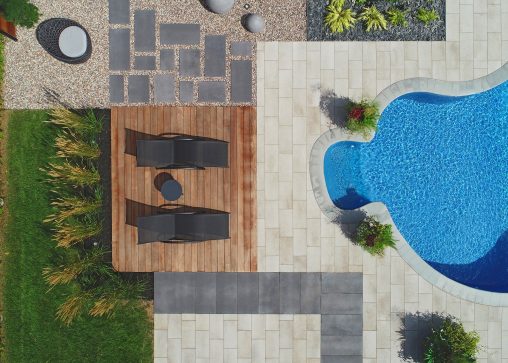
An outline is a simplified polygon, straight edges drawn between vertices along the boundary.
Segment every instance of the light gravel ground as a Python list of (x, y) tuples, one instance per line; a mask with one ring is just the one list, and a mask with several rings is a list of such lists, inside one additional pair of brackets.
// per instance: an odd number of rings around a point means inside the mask
[(108, 63), (108, 0), (88, 0), (74, 1), (52, 0), (33, 0), (42, 13), (41, 21), (53, 17), (66, 17), (77, 21), (87, 29), (92, 40), (93, 51), (91, 57), (86, 63), (78, 65), (71, 65), (58, 61), (49, 55), (37, 42), (34, 29), (18, 29), (18, 42), (7, 41), (6, 52), (6, 70), (4, 90), (4, 108), (13, 109), (23, 108), (32, 109), (52, 107), (52, 103), (45, 95), (45, 88), (58, 93), (63, 101), (76, 108), (85, 107), (107, 107), (109, 99)]

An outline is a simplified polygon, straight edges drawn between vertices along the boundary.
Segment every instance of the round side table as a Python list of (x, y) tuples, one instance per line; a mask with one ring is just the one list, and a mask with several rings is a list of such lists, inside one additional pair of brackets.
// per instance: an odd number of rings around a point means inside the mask
[(160, 189), (161, 193), (165, 200), (170, 201), (174, 201), (178, 199), (182, 196), (182, 188), (181, 184), (177, 181), (173, 179), (169, 179), (163, 183)]

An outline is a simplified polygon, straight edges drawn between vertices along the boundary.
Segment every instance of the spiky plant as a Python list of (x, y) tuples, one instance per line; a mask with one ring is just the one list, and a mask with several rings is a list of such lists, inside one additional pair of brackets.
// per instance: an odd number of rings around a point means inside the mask
[(43, 276), (46, 281), (50, 285), (50, 289), (57, 285), (66, 284), (74, 280), (81, 274), (93, 268), (98, 264), (103, 264), (102, 260), (106, 252), (101, 248), (94, 248), (89, 251), (68, 264), (64, 264), (54, 267), (48, 267), (43, 269)]
[(440, 19), (439, 15), (435, 9), (420, 8), (416, 16), (418, 20), (419, 20), (427, 26), (428, 24), (432, 22)]
[(90, 292), (79, 290), (70, 295), (66, 300), (66, 301), (59, 306), (56, 313), (56, 318), (68, 327), (73, 321), (79, 315), (89, 303), (92, 295)]
[(92, 198), (80, 195), (76, 196), (66, 196), (58, 198), (50, 204), (57, 210), (43, 221), (47, 223), (61, 223), (67, 219), (87, 215), (96, 215), (101, 210), (102, 204), (102, 193), (100, 189), (97, 189)]
[(88, 218), (80, 219), (75, 218), (66, 220), (62, 223), (57, 225), (55, 230), (54, 237), (58, 247), (68, 248), (76, 244), (97, 236), (102, 232), (102, 223), (96, 218)]
[(344, 9), (344, 4), (345, 0), (330, 0), (329, 4), (326, 7), (325, 23), (333, 33), (340, 33), (351, 28), (355, 25), (356, 21), (355, 16), (357, 15), (350, 9)]
[(86, 167), (66, 161), (62, 163), (50, 163), (46, 172), (50, 178), (50, 181), (67, 185), (83, 187), (84, 186), (93, 186), (98, 184), (100, 180), (100, 176), (98, 170), (94, 167)]
[(102, 129), (102, 120), (97, 117), (93, 111), (88, 110), (85, 115), (79, 115), (78, 113), (62, 108), (53, 110), (50, 114), (50, 120), (47, 122), (69, 131), (83, 135), (98, 135)]
[(96, 159), (100, 156), (101, 152), (99, 146), (94, 142), (89, 142), (82, 139), (78, 137), (74, 134), (70, 132), (64, 132), (57, 136), (55, 143), (57, 150), (56, 156), (58, 157), (66, 159), (72, 158), (91, 159)]
[(126, 281), (116, 275), (111, 279), (112, 286), (104, 290), (93, 304), (93, 305), (89, 312), (91, 316), (97, 317), (98, 316), (111, 316), (116, 309), (129, 305), (141, 303), (142, 296), (145, 289), (145, 284), (138, 281)]
[(372, 5), (372, 6), (364, 8), (362, 12), (359, 17), (359, 19), (365, 22), (366, 27), (366, 31), (369, 32), (372, 30), (376, 30), (387, 29), (387, 22), (384, 16), (376, 7), (377, 6)]
[(406, 27), (408, 26), (407, 15), (408, 10), (404, 10), (396, 8), (392, 8), (387, 11), (388, 18), (390, 22), (393, 26), (399, 26)]

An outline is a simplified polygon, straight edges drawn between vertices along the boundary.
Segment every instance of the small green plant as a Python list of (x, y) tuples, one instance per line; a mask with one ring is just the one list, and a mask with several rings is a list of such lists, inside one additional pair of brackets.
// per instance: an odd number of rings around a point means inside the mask
[(386, 225), (382, 224), (372, 217), (367, 217), (358, 225), (354, 239), (355, 243), (359, 245), (372, 255), (382, 256), (386, 247), (395, 248), (396, 243), (392, 235), (391, 225), (387, 224)]
[(401, 26), (406, 27), (408, 26), (407, 15), (407, 10), (404, 10), (396, 8), (392, 8), (387, 11), (388, 18), (390, 22), (393, 26)]
[(330, 0), (329, 4), (326, 8), (327, 13), (325, 17), (325, 23), (333, 33), (341, 33), (353, 27), (356, 23), (355, 14), (351, 9), (344, 9), (344, 4), (345, 0)]
[(430, 24), (432, 22), (440, 19), (439, 15), (435, 9), (420, 8), (418, 11), (416, 18), (426, 25)]
[(12, 22), (16, 25), (27, 28), (31, 28), (39, 21), (40, 15), (38, 8), (28, 0), (0, 0), (0, 11), (3, 15), (6, 20)]
[(365, 22), (366, 26), (366, 31), (369, 32), (372, 30), (376, 30), (387, 29), (387, 22), (384, 16), (376, 7), (377, 6), (372, 5), (372, 6), (364, 8), (363, 12), (360, 14), (359, 19)]
[(476, 331), (466, 332), (462, 323), (456, 321), (450, 317), (447, 317), (439, 328), (433, 329), (431, 334), (427, 339), (424, 360), (427, 363), (464, 363), (476, 361), (476, 356), (480, 349), (479, 345), (480, 337)]
[(376, 102), (364, 99), (359, 102), (352, 102), (349, 108), (346, 123), (346, 127), (349, 131), (363, 133), (365, 137), (371, 132), (376, 130), (377, 126), (377, 122), (380, 116), (379, 112), (379, 108)]

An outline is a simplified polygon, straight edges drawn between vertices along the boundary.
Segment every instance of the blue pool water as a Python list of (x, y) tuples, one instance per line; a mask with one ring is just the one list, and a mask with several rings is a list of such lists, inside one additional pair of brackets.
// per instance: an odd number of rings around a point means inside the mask
[(374, 139), (368, 143), (340, 142), (333, 145), (326, 152), (324, 162), (325, 179), (330, 197), (339, 208), (354, 209), (373, 201), (381, 201), (386, 205), (401, 234), (418, 254), (434, 268), (450, 278), (469, 286), (489, 291), (508, 292), (508, 81), (497, 87), (482, 93), (463, 97), (448, 97), (425, 93), (407, 94), (393, 101), (383, 112)]

